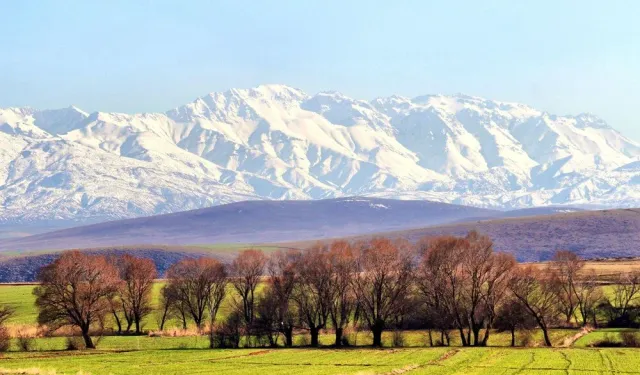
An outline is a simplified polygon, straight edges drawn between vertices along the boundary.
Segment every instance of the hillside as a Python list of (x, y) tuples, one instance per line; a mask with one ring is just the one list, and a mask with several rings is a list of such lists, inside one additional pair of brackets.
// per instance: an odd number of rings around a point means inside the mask
[(311, 95), (284, 85), (264, 85), (255, 88), (212, 93), (164, 113), (125, 114), (101, 112), (87, 113), (76, 107), (48, 110), (25, 108), (0, 109), (0, 223), (26, 225), (72, 220), (84, 223), (163, 214), (246, 200), (320, 199), (359, 195), (387, 198), (420, 199), (502, 209), (555, 205), (582, 205), (616, 207), (640, 207), (640, 145), (617, 132), (594, 115), (556, 116), (523, 104), (504, 102), (464, 95), (426, 95), (413, 98), (394, 96), (367, 101), (354, 99), (333, 91)]
[(427, 201), (408, 201), (357, 197), (311, 201), (248, 201), (177, 213), (143, 218), (122, 220), (78, 227), (16, 239), (0, 240), (0, 251), (29, 251), (148, 244), (172, 245), (228, 243), (266, 243), (338, 237), (392, 230), (413, 228), (484, 217), (494, 217), (504, 214), (499, 211)]
[(471, 230), (477, 230), (491, 237), (494, 241), (496, 250), (514, 254), (519, 261), (540, 261), (549, 260), (557, 249), (569, 249), (588, 259), (601, 258), (640, 257), (640, 209), (619, 209), (615, 210), (587, 211), (564, 213), (558, 213), (553, 215), (506, 218), (438, 226), (379, 234), (394, 237), (402, 237), (417, 242), (421, 237), (445, 234), (462, 235)]

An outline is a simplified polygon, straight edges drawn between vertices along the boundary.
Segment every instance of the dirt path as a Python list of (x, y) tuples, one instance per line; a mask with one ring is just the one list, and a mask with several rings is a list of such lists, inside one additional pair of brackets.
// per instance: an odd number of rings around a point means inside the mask
[(577, 340), (593, 331), (594, 331), (594, 329), (590, 327), (583, 327), (579, 332), (574, 335), (570, 337), (565, 338), (563, 342), (560, 346), (560, 347), (564, 347), (564, 348), (573, 346), (573, 345)]

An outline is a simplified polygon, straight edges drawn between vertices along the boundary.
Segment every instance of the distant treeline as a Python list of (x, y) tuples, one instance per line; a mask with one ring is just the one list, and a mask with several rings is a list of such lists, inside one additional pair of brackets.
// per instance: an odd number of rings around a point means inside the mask
[[(191, 258), (203, 256), (204, 253), (201, 248), (199, 253), (196, 249), (188, 249), (189, 251), (180, 251), (179, 247), (143, 246), (137, 247), (119, 247), (82, 250), (83, 253), (95, 255), (101, 255), (109, 257), (115, 256), (132, 255), (152, 259), (156, 265), (159, 277), (163, 277), (170, 266), (185, 258)], [(34, 255), (21, 256), (0, 258), (0, 283), (33, 282), (37, 280), (38, 271), (43, 267), (51, 263), (60, 256), (60, 252), (53, 252)]]
[[(329, 329), (335, 333), (335, 347), (349, 345), (344, 333), (351, 326), (363, 327), (371, 332), (374, 346), (382, 346), (382, 333), (388, 330), (425, 329), (431, 346), (448, 345), (453, 331), (464, 346), (486, 346), (493, 330), (510, 331), (514, 346), (516, 331), (538, 328), (542, 331), (545, 344), (550, 347), (549, 329), (555, 327), (602, 325), (633, 327), (637, 325), (640, 272), (620, 273), (605, 294), (594, 272), (584, 272), (584, 261), (571, 251), (559, 250), (553, 260), (544, 266), (518, 264), (512, 255), (494, 252), (492, 239), (472, 231), (466, 237), (443, 236), (426, 238), (416, 244), (381, 237), (357, 242), (338, 241), (317, 244), (304, 251), (295, 250), (277, 251), (267, 255), (256, 249), (245, 249), (228, 265), (209, 257), (181, 259), (169, 267), (159, 303), (160, 331), (170, 317), (180, 321), (183, 328), (194, 327), (199, 333), (208, 335), (210, 347), (239, 347), (243, 337), (245, 345), (293, 346), (294, 333), (303, 330), (310, 335), (310, 346), (318, 346), (321, 330)], [(91, 333), (111, 324), (120, 333), (132, 331), (141, 333), (142, 322), (152, 311), (151, 295), (154, 279), (159, 275), (152, 259), (130, 255), (106, 255), (71, 251), (64, 253), (39, 271), (34, 292), (39, 313), (37, 323), (51, 331), (70, 325), (80, 332), (87, 348), (94, 348)], [(217, 320), (219, 310), (225, 298), (233, 298), (233, 310), (221, 321)]]

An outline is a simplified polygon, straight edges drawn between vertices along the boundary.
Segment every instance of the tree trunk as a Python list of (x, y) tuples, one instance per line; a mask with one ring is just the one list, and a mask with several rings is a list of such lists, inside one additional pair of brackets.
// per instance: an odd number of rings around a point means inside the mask
[(490, 334), (490, 329), (488, 328), (486, 328), (484, 334), (484, 336), (481, 343), (481, 346), (486, 346), (488, 345), (488, 341)]
[(120, 334), (122, 333), (122, 324), (120, 320), (119, 316), (118, 316), (116, 311), (112, 311), (112, 313), (114, 317), (117, 327), (118, 330), (117, 333)]
[(287, 328), (283, 330), (285, 332), (283, 332), (285, 339), (285, 346), (289, 348), (293, 346), (293, 329), (291, 328)]
[(184, 311), (181, 311), (181, 315), (183, 330), (186, 330), (187, 328), (187, 321), (186, 316)]
[(461, 340), (462, 347), (463, 346), (468, 346), (468, 342), (463, 329), (462, 328), (458, 328), (460, 334)]
[(473, 344), (474, 346), (478, 346), (480, 345), (480, 341), (479, 337), (480, 335), (480, 331), (481, 327), (475, 324), (472, 325), (473, 340)]
[(371, 344), (375, 347), (382, 347), (382, 336), (383, 328), (379, 326), (375, 326), (371, 328), (373, 336), (373, 344)]
[(513, 327), (511, 330), (511, 347), (515, 347), (515, 330)]
[(141, 320), (137, 319), (135, 321), (135, 332), (136, 334), (140, 334), (141, 333), (140, 330), (140, 321)]
[(84, 340), (86, 348), (89, 349), (95, 349), (95, 345), (94, 345), (92, 340), (90, 336), (88, 330), (89, 332), (88, 328), (86, 329), (83, 328), (82, 331), (82, 336)]
[(546, 346), (551, 347), (552, 347), (552, 343), (551, 342), (548, 334), (548, 330), (546, 326), (544, 326), (540, 328), (542, 329), (545, 343)]
[(165, 324), (168, 311), (169, 310), (165, 308), (163, 311), (163, 312), (159, 326), (160, 331), (162, 331), (164, 330), (164, 326)]
[(433, 343), (432, 330), (430, 329), (429, 328), (428, 333), (430, 347), (433, 347)]
[(213, 327), (210, 328), (209, 337), (209, 347), (210, 349), (214, 349), (215, 347), (215, 339)]
[(342, 345), (343, 328), (336, 328), (335, 331), (335, 346), (337, 347), (341, 347)]
[(319, 345), (319, 329), (315, 327), (311, 327), (313, 328), (310, 328), (311, 342), (311, 346), (314, 347), (318, 347)]

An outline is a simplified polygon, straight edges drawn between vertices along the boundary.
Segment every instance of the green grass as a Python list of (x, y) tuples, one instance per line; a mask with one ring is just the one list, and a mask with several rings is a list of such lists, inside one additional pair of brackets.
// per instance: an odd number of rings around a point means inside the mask
[(9, 325), (36, 324), (37, 318), (37, 308), (34, 306), (35, 298), (32, 293), (34, 285), (16, 285), (0, 284), (0, 304), (8, 305), (15, 309), (15, 313), (8, 322)]
[(191, 349), (110, 351), (104, 350), (73, 352), (7, 353), (0, 360), (0, 373), (18, 373), (93, 374), (200, 374), (222, 373), (227, 374), (353, 374), (467, 374), (471, 375), (514, 374), (597, 374), (636, 373), (640, 365), (640, 357), (635, 349), (553, 349), (539, 348), (519, 349), (497, 348), (420, 348), (416, 349), (347, 349), (343, 350), (323, 349), (255, 349), (221, 350)]
[[(165, 349), (169, 350), (176, 349), (203, 349), (208, 348), (208, 338), (204, 336), (164, 336), (160, 337), (140, 336), (115, 335), (111, 336), (104, 336), (96, 341), (97, 347), (101, 350), (150, 350)], [(32, 350), (37, 351), (60, 351), (66, 348), (66, 338), (62, 337), (33, 338)], [(405, 339), (403, 347), (408, 348), (424, 348), (428, 346), (425, 331), (408, 331), (403, 334)], [(372, 335), (367, 332), (359, 332), (356, 341), (354, 334), (347, 335), (351, 344), (358, 347), (366, 347), (372, 345)], [(507, 347), (510, 343), (509, 334), (495, 333), (488, 343), (492, 346), (499, 347)], [(571, 335), (574, 331), (554, 330), (550, 333), (556, 345), (561, 344), (564, 337)], [(320, 345), (328, 347), (334, 344), (334, 334), (328, 333), (320, 335)], [(383, 347), (393, 348), (393, 338), (391, 332), (386, 332), (383, 336)], [(310, 341), (306, 335), (301, 334), (294, 337), (294, 344), (301, 347)], [(543, 342), (541, 334), (534, 334), (534, 344), (541, 346)], [(10, 351), (19, 351), (17, 342), (14, 338)], [(452, 348), (459, 346), (459, 340), (452, 340)], [(277, 344), (282, 345), (284, 341), (280, 338)]]
[(588, 334), (582, 337), (574, 343), (574, 347), (587, 347), (592, 346), (598, 342), (606, 339), (615, 342), (621, 342), (620, 333), (628, 331), (633, 332), (640, 333), (640, 330), (633, 329), (617, 328), (605, 328), (603, 329), (599, 329)]

